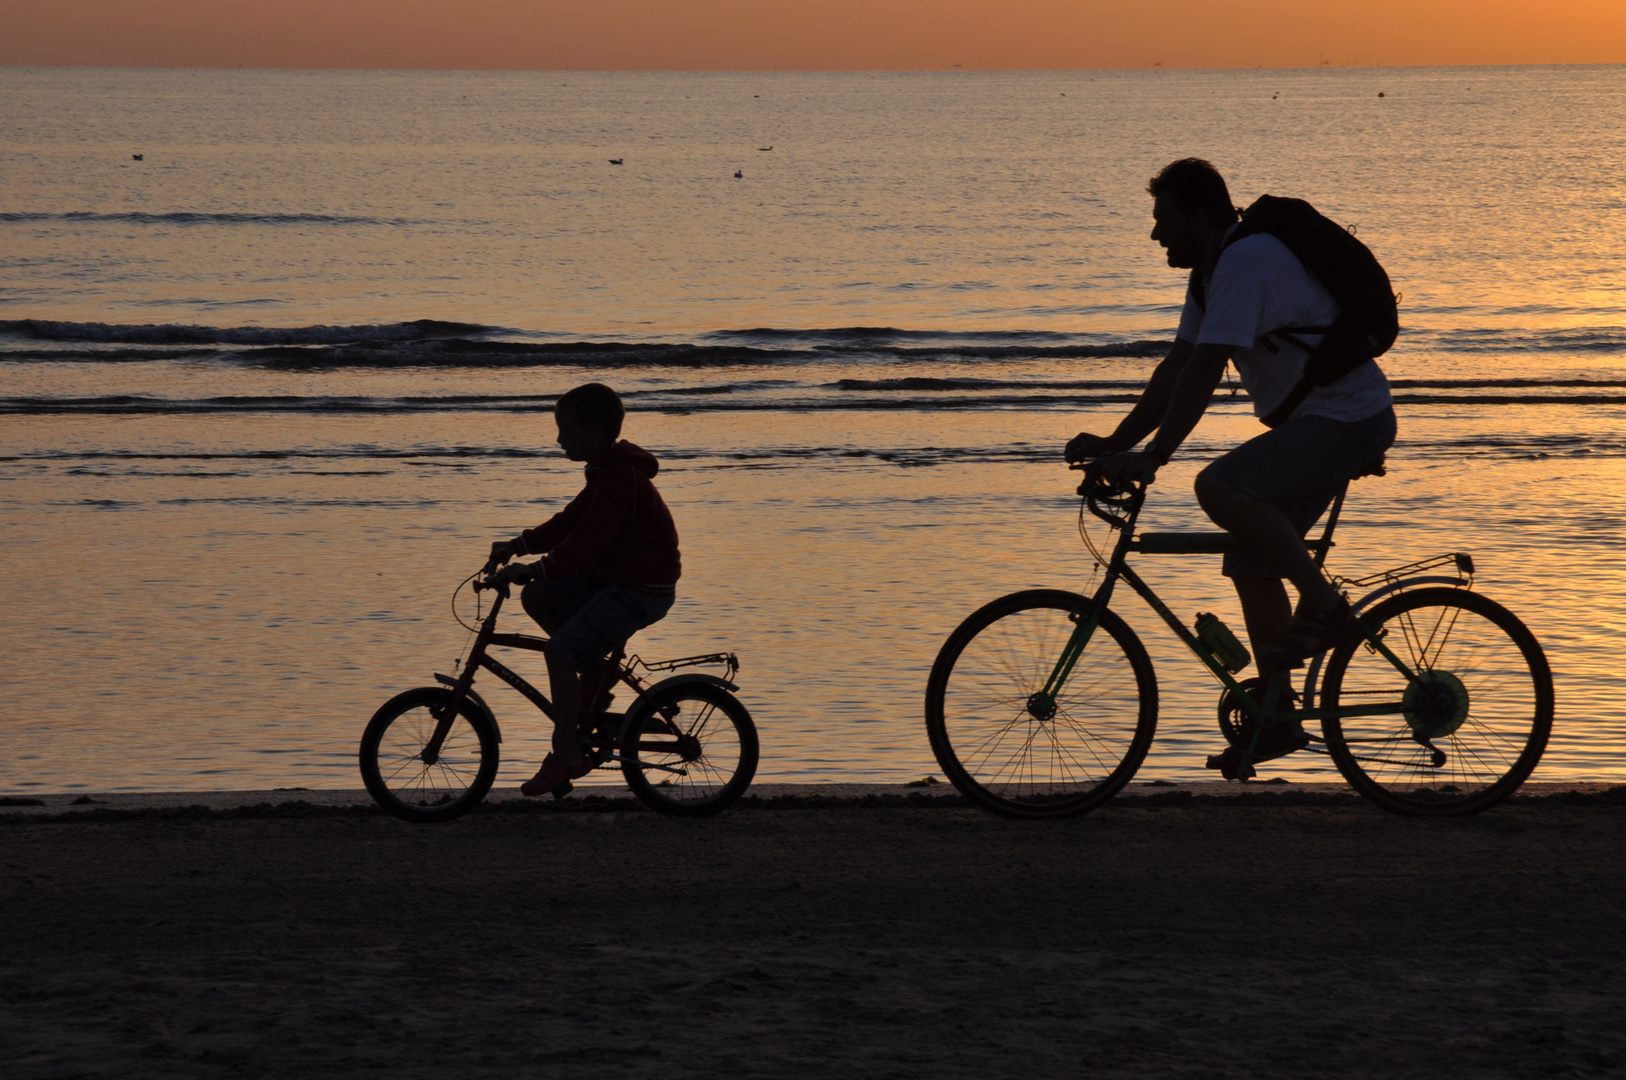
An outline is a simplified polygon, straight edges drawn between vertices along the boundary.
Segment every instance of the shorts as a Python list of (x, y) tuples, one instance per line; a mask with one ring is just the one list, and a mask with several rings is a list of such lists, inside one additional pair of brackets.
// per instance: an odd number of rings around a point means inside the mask
[(623, 582), (580, 574), (571, 574), (557, 578), (539, 579), (525, 588), (545, 590), (550, 609), (560, 621), (559, 631), (550, 638), (550, 651), (564, 659), (575, 670), (580, 673), (625, 645), (633, 634), (663, 618), (674, 604), (675, 594), (651, 594)]
[[(1210, 463), (1199, 475), (1198, 483), (1233, 499), (1248, 502), (1265, 502), (1282, 511), (1303, 536), (1327, 509), (1343, 485), (1374, 462), (1393, 444), (1396, 432), (1396, 416), (1391, 406), (1370, 417), (1353, 423), (1314, 415), (1297, 417), (1254, 438)], [(1228, 577), (1284, 577), (1263, 559), (1248, 552), (1226, 553), (1221, 573)]]

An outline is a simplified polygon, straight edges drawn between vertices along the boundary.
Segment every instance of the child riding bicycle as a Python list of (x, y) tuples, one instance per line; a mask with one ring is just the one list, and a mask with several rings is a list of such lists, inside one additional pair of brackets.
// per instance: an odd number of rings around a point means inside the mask
[(525, 611), (550, 635), (546, 655), (554, 707), (552, 748), (534, 777), (520, 788), (525, 796), (541, 796), (593, 768), (581, 749), (582, 721), (590, 719), (603, 689), (614, 681), (603, 661), (639, 630), (660, 620), (671, 608), (681, 570), (678, 536), (671, 514), (652, 481), (660, 466), (652, 454), (619, 437), (625, 413), (620, 397), (608, 386), (591, 382), (568, 391), (555, 404), (558, 443), (570, 460), (585, 462), (586, 486), (564, 509), (540, 525), (491, 546), (491, 559), (499, 566), (518, 556), (543, 555), (538, 561), (504, 566), (496, 579), (524, 585), (520, 598)]

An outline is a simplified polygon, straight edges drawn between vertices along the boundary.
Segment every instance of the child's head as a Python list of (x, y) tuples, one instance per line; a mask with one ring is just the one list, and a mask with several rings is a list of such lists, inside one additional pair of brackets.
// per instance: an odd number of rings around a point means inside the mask
[(608, 386), (598, 383), (590, 383), (573, 388), (558, 399), (554, 411), (559, 433), (558, 442), (571, 460), (594, 462), (609, 452), (619, 436), (625, 413), (620, 397)]

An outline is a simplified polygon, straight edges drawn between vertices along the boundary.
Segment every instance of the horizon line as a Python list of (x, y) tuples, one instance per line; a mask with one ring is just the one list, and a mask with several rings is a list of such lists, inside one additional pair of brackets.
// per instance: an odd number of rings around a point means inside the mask
[(1369, 64), (1324, 62), (1311, 65), (1263, 65), (1203, 66), (1166, 65), (1160, 62), (1108, 67), (965, 67), (821, 68), (709, 68), (411, 67), (364, 66), (357, 67), (281, 66), (242, 64), (225, 66), (182, 64), (144, 65), (83, 64), (0, 64), (0, 70), (212, 71), (430, 73), (667, 74), (913, 74), (962, 72), (966, 74), (1073, 73), (1144, 71), (1274, 71), (1481, 69), (1626, 67), (1626, 62), (1543, 62), (1491, 64)]

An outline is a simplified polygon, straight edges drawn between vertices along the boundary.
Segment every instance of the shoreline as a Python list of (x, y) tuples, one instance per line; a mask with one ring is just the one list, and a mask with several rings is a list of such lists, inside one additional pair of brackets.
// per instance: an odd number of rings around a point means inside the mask
[[(294, 787), (263, 790), (165, 792), (35, 793), (0, 796), (0, 820), (35, 818), (66, 822), (80, 816), (91, 818), (225, 814), (295, 816), (380, 811), (364, 789), (311, 789)], [(1134, 806), (1214, 805), (1253, 806), (1359, 805), (1365, 801), (1343, 782), (1298, 783), (1276, 779), (1243, 783), (1220, 781), (1185, 783), (1166, 781), (1133, 782), (1106, 804)], [(829, 807), (963, 807), (969, 805), (948, 782), (929, 785), (856, 783), (766, 783), (753, 785), (731, 811)], [(510, 813), (635, 810), (644, 808), (623, 784), (578, 785), (564, 800), (526, 798), (515, 788), (493, 789), (472, 813), (506, 812)], [(1535, 782), (1527, 782), (1506, 801), (1513, 804), (1626, 805), (1626, 785), (1607, 782)]]

